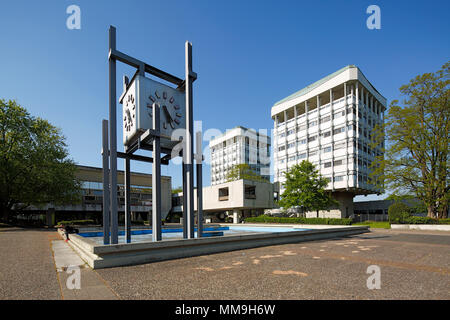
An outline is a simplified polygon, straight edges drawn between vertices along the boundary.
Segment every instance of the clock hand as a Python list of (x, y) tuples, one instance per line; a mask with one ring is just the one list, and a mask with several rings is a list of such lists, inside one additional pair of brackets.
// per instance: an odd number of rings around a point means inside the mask
[(166, 116), (170, 122), (173, 120), (166, 106), (164, 105), (163, 104), (163, 109), (166, 115)]
[(170, 114), (170, 113), (165, 105), (163, 105), (163, 109), (166, 114), (166, 116), (168, 119), (169, 125), (170, 125), (172, 129), (174, 129), (173, 120)]

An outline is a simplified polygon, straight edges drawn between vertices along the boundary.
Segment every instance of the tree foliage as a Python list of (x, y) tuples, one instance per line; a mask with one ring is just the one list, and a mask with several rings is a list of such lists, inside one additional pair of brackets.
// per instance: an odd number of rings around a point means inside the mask
[(40, 206), (48, 203), (59, 204), (75, 202), (80, 199), (80, 183), (75, 177), (76, 167), (71, 159), (67, 159), (68, 153), (65, 138), (61, 135), (60, 130), (41, 118), (31, 116), (26, 109), (20, 106), (14, 101), (8, 101), (0, 99), (0, 208), (3, 218), (7, 218), (9, 213), (13, 210), (21, 210), (31, 205)]
[(400, 223), (404, 221), (411, 216), (411, 210), (409, 206), (405, 203), (400, 201), (397, 201), (390, 205), (388, 209), (388, 213), (389, 221), (392, 223)]
[(398, 100), (392, 101), (383, 126), (376, 127), (373, 139), (372, 146), (382, 145), (383, 141), (387, 141), (384, 156), (378, 156), (371, 166), (373, 170), (371, 177), (380, 185), (384, 185), (397, 194), (413, 194), (427, 205), (428, 216), (434, 218), (446, 218), (450, 196), (449, 191), (449, 165), (448, 161), (449, 145), (449, 122), (450, 112), (449, 97), (450, 93), (449, 88), (450, 82), (449, 75), (450, 63), (446, 63), (440, 70), (434, 73), (425, 73), (414, 78), (408, 84), (401, 87), (399, 92), (406, 97), (401, 107)]
[(269, 182), (268, 180), (260, 175), (255, 171), (247, 164), (243, 163), (244, 164), (238, 164), (233, 166), (228, 173), (226, 177), (227, 182), (229, 182), (243, 179), (255, 181), (265, 182)]
[(331, 197), (331, 193), (324, 188), (328, 185), (328, 180), (320, 175), (311, 162), (303, 160), (300, 164), (292, 166), (285, 174), (286, 181), (283, 183), (284, 191), (279, 202), (279, 206), (286, 208), (301, 207), (305, 211), (313, 211), (326, 210), (339, 203)]

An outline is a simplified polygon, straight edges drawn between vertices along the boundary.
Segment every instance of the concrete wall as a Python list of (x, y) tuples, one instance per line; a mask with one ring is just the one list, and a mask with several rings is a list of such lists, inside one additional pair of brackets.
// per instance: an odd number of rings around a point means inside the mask
[[(319, 211), (319, 218), (347, 218), (353, 216), (353, 200), (354, 194), (350, 192), (333, 192), (332, 197), (340, 203), (336, 208), (328, 210), (323, 210)], [(305, 217), (310, 218), (317, 217), (317, 212), (307, 212)]]

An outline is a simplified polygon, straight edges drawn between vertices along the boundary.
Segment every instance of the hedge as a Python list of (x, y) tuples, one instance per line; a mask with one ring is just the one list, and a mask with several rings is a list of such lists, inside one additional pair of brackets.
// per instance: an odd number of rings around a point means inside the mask
[(406, 218), (399, 222), (395, 222), (395, 223), (404, 224), (450, 224), (450, 218), (442, 219), (435, 219), (428, 217), (411, 216), (407, 218)]
[(94, 221), (95, 220), (69, 220), (65, 221), (60, 221), (56, 224), (59, 225), (86, 225), (95, 224)]
[(279, 223), (302, 224), (314, 224), (335, 225), (352, 225), (352, 219), (348, 218), (344, 218), (340, 219), (336, 218), (315, 218), (293, 217), (273, 217), (266, 215), (261, 215), (257, 217), (253, 217), (245, 218), (245, 222), (252, 223), (254, 222), (259, 223)]

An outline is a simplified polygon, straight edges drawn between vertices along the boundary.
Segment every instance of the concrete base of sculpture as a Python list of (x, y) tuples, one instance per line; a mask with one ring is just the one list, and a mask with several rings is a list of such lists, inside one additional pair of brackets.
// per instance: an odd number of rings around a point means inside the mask
[(88, 238), (83, 237), (75, 234), (71, 234), (69, 243), (72, 247), (89, 266), (96, 269), (140, 264), (172, 259), (203, 255), (265, 246), (284, 244), (341, 237), (369, 232), (368, 226), (332, 226), (317, 228), (320, 226), (308, 226), (311, 230), (236, 235), (195, 239), (167, 240), (155, 242), (143, 242), (127, 243), (112, 245), (101, 245)]

